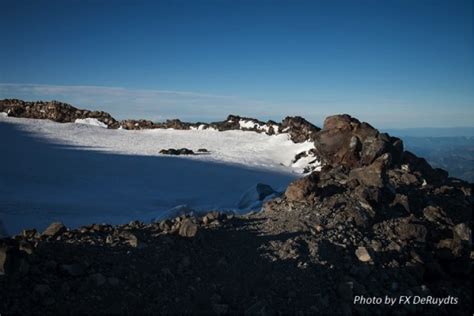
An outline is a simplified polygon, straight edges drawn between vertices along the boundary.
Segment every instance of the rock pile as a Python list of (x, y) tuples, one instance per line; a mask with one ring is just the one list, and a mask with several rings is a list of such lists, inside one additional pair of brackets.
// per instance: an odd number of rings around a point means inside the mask
[(91, 111), (78, 109), (68, 104), (56, 101), (45, 102), (41, 101), (31, 102), (27, 102), (15, 99), (5, 99), (0, 101), (0, 112), (6, 112), (9, 116), (16, 117), (40, 119), (48, 119), (53, 121), (62, 123), (73, 122), (77, 119), (94, 118), (105, 124), (110, 128), (118, 128), (120, 125), (110, 114), (102, 111)]

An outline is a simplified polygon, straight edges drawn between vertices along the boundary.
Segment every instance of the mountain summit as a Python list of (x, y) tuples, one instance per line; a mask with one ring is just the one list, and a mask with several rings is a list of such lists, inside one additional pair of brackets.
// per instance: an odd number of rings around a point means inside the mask
[[(158, 313), (183, 314), (197, 312), (208, 314), (352, 314), (381, 313), (406, 314), (425, 313), (448, 314), (469, 314), (472, 307), (472, 184), (448, 176), (444, 170), (432, 168), (424, 159), (404, 150), (402, 141), (348, 115), (336, 115), (326, 118), (322, 130), (301, 118), (288, 118), (278, 124), (230, 115), (226, 121), (205, 125), (216, 130), (245, 129), (261, 133), (288, 133), (293, 142), (312, 142), (314, 146), (310, 151), (322, 164), (304, 177), (292, 181), (282, 194), (266, 201), (260, 211), (238, 216), (215, 209), (200, 215), (186, 214), (158, 222), (146, 223), (135, 221), (123, 225), (93, 224), (70, 230), (60, 223), (54, 223), (42, 233), (26, 229), (19, 236), (1, 239), (0, 248), (0, 310), (9, 313), (55, 313), (67, 310), (76, 313)], [(123, 125), (104, 114), (63, 114), (65, 122), (94, 116), (113, 129)], [(43, 113), (24, 106), (10, 106), (21, 101), (3, 101), (3, 109), (13, 116), (31, 117), (30, 113)], [(190, 129), (202, 126), (174, 121), (175, 126)], [(370, 304), (386, 297), (395, 299), (393, 304)], [(408, 297), (421, 303), (402, 304), (400, 297)], [(73, 109), (57, 105), (68, 113)], [(129, 126), (142, 127), (138, 121)], [(51, 118), (47, 113), (41, 118)]]

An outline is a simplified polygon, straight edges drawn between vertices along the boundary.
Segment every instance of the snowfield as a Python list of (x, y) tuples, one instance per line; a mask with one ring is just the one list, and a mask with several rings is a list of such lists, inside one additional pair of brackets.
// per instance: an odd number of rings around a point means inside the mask
[[(270, 136), (249, 131), (181, 130), (161, 129), (136, 131), (107, 129), (102, 127), (100, 122), (88, 119), (73, 123), (57, 123), (46, 120), (13, 118), (0, 115), (0, 134), (2, 142), (0, 177), (0, 221), (8, 233), (18, 233), (22, 228), (34, 227), (41, 230), (54, 220), (59, 220), (72, 227), (98, 222), (121, 223), (137, 219), (145, 221), (171, 216), (183, 209), (201, 211), (216, 209), (243, 212), (250, 209), (240, 210), (237, 206), (243, 194), (258, 183), (265, 183), (277, 190), (283, 190), (290, 181), (299, 176), (308, 161), (302, 159), (295, 163), (291, 162), (296, 154), (314, 148), (311, 142), (295, 144), (284, 134)], [(166, 156), (158, 153), (163, 149), (185, 147), (195, 151), (204, 147), (209, 153), (192, 156)]]

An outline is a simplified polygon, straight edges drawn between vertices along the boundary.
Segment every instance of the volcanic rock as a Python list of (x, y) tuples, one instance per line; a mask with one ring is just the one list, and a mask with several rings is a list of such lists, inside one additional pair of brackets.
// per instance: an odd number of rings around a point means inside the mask
[(403, 145), (400, 139), (388, 136), (387, 134), (382, 134), (370, 125), (366, 123), (362, 123), (356, 119), (348, 115), (337, 115), (326, 118), (323, 129), (314, 135), (316, 151), (324, 163), (334, 166), (344, 165), (352, 168), (365, 166), (369, 165), (382, 155), (386, 153), (390, 154), (391, 158), (394, 162), (398, 162), (401, 158), (403, 151)]

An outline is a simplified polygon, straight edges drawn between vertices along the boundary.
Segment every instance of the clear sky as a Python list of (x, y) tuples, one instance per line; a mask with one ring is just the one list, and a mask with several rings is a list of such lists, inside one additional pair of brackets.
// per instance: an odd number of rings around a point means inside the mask
[(474, 53), (472, 1), (453, 0), (437, 1), (414, 0), (384, 1), (341, 0), (313, 1), (86, 1), (42, 1), (0, 0), (0, 98), (9, 97), (28, 99), (57, 99), (82, 107), (106, 110), (116, 117), (160, 119), (177, 117), (188, 120), (215, 120), (224, 118), (229, 113), (279, 120), (286, 115), (301, 115), (319, 125), (325, 116), (338, 113), (348, 113), (382, 128), (431, 126), (435, 127), (474, 126)]

